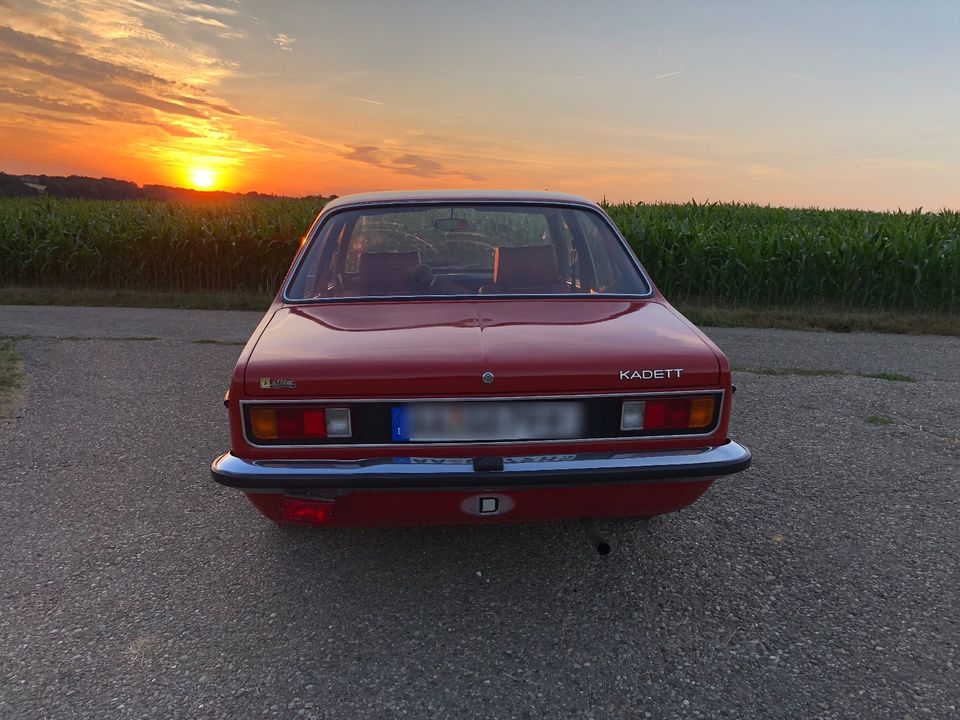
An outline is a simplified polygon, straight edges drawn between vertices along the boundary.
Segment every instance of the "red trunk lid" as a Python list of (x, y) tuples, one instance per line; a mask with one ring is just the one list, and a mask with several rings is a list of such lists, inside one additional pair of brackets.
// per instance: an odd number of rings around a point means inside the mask
[[(283, 308), (275, 314), (254, 348), (246, 369), (245, 382), (247, 394), (268, 397), (375, 397), (484, 396), (620, 392), (718, 386), (719, 361), (700, 335), (658, 302), (591, 298), (542, 300), (518, 299), (332, 303)], [(262, 388), (261, 379), (295, 382), (296, 388)], [(480, 378), (487, 371), (494, 373), (494, 382), (487, 384)]]

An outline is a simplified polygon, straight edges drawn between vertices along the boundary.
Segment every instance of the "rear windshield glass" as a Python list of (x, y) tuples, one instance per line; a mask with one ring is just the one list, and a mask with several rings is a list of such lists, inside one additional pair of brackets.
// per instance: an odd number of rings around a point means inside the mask
[(291, 281), (286, 294), (290, 300), (388, 296), (416, 297), (437, 296), (593, 294), (646, 295), (650, 290), (622, 243), (599, 212), (560, 206), (456, 205), (359, 208), (336, 213), (323, 223)]

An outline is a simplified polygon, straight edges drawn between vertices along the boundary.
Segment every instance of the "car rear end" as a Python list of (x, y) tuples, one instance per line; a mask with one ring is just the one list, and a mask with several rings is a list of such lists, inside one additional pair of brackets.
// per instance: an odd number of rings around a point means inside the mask
[[(555, 290), (565, 280), (550, 278), (535, 292), (502, 292), (508, 254), (498, 246), (489, 279), (476, 279), (476, 290), (449, 297), (445, 287), (419, 294), (394, 284), (384, 297), (353, 297), (364, 282), (364, 256), (356, 263), (358, 278), (342, 280), (333, 301), (304, 301), (281, 294), (240, 356), (229, 391), (232, 450), (215, 460), (211, 469), (217, 482), (241, 490), (264, 515), (279, 523), (338, 527), (505, 522), (617, 516), (648, 516), (677, 510), (697, 500), (716, 479), (748, 467), (751, 453), (727, 437), (732, 391), (728, 364), (721, 352), (662, 298), (651, 283), (647, 293), (598, 293), (567, 280), (568, 293)], [(462, 287), (473, 274), (438, 263), (432, 273), (448, 273)], [(443, 233), (463, 233), (465, 220), (451, 216)], [(475, 254), (478, 234), (455, 242)], [(379, 253), (392, 265), (408, 262), (398, 253)], [(562, 262), (578, 253), (558, 249)], [(376, 233), (397, 232), (383, 222)], [(533, 255), (520, 250), (522, 263)]]

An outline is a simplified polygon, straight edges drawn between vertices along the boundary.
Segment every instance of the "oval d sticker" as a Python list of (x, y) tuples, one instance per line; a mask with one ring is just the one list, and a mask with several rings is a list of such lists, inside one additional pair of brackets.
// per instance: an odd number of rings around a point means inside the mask
[(461, 502), (461, 510), (466, 513), (471, 515), (483, 517), (491, 517), (505, 514), (511, 511), (514, 506), (514, 501), (510, 496), (502, 494), (492, 493), (480, 494), (468, 497)]

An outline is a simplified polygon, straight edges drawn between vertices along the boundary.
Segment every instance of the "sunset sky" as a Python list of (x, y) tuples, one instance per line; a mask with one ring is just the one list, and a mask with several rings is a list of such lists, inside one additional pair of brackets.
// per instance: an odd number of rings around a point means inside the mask
[(47, 0), (0, 0), (0, 172), (114, 176), (138, 182), (299, 195), (426, 187), (546, 188), (619, 201), (731, 200), (799, 206), (928, 209), (960, 206), (960, 2), (786, 2), (567, 3), (563, 2), (277, 2), (242, 0)]

